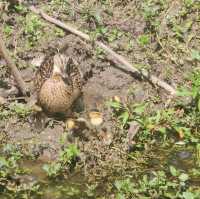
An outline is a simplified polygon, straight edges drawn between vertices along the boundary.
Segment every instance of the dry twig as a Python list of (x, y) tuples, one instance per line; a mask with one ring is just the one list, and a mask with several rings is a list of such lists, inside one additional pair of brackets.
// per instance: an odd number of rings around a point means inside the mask
[(20, 90), (24, 96), (26, 96), (28, 92), (27, 87), (26, 89), (26, 85), (22, 78), (20, 73), (12, 59), (10, 55), (9, 54), (8, 50), (7, 50), (3, 40), (3, 35), (1, 31), (0, 32), (0, 53), (6, 61), (10, 70), (16, 81)]
[[(151, 75), (146, 71), (141, 71), (136, 68), (123, 57), (115, 52), (110, 48), (103, 43), (99, 41), (94, 41), (94, 44), (102, 48), (105, 52), (113, 57), (118, 62), (126, 67), (125, 69), (132, 72), (137, 73), (141, 76), (147, 79), (155, 85), (157, 85), (162, 88), (169, 92), (170, 92), (171, 95), (176, 95), (176, 90), (171, 86), (165, 82), (161, 80), (155, 76)], [(92, 41), (88, 35), (80, 31), (75, 28), (60, 21), (48, 15), (42, 11), (38, 9), (33, 6), (30, 6), (29, 9), (33, 12), (39, 15), (43, 18), (49, 22), (50, 22), (61, 28), (70, 32), (78, 36), (87, 41), (93, 42)], [(118, 66), (121, 67), (121, 65)]]

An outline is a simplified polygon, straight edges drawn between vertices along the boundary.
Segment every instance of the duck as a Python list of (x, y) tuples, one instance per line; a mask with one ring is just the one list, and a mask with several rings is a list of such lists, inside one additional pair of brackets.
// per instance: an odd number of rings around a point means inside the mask
[(68, 115), (71, 111), (73, 105), (82, 94), (82, 88), (83, 86), (81, 73), (79, 67), (74, 62), (73, 58), (69, 57), (62, 53), (56, 53), (46, 57), (38, 69), (35, 74), (34, 80), (35, 90), (36, 88), (37, 102), (38, 104), (46, 114), (50, 116), (60, 114), (64, 115)]

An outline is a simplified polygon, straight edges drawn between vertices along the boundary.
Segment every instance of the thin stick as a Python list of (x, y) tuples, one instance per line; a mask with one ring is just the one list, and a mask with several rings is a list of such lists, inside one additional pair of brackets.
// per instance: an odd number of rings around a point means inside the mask
[(1, 53), (3, 57), (6, 61), (10, 70), (16, 81), (20, 90), (24, 96), (26, 96), (28, 91), (26, 87), (25, 83), (22, 78), (20, 73), (12, 59), (10, 55), (9, 54), (8, 50), (7, 50), (3, 40), (3, 35), (0, 29), (0, 55)]
[[(157, 85), (162, 88), (169, 92), (172, 95), (176, 95), (176, 90), (171, 86), (165, 82), (161, 80), (155, 76), (151, 75), (146, 71), (141, 71), (136, 68), (123, 57), (115, 52), (110, 48), (103, 43), (99, 41), (94, 41), (94, 44), (102, 48), (106, 53), (110, 55), (115, 59), (121, 64), (125, 66), (127, 70), (136, 73), (140, 74), (139, 75), (144, 77), (146, 78), (154, 84)], [(49, 22), (50, 22), (65, 30), (66, 30), (78, 36), (87, 41), (93, 42), (88, 35), (80, 31), (75, 28), (60, 21), (48, 15), (42, 11), (38, 9), (33, 6), (30, 6), (29, 9), (33, 12), (39, 15), (43, 18)], [(121, 67), (121, 65), (118, 66)]]

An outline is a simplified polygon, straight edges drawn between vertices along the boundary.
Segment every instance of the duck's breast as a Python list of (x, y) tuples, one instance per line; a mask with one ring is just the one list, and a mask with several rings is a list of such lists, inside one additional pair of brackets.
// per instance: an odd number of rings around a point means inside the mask
[(73, 90), (72, 87), (73, 86), (67, 85), (61, 80), (59, 80), (49, 79), (45, 81), (40, 90), (38, 98), (39, 102), (39, 103), (45, 111), (52, 113), (61, 112), (65, 112), (70, 108), (73, 103), (72, 90)]

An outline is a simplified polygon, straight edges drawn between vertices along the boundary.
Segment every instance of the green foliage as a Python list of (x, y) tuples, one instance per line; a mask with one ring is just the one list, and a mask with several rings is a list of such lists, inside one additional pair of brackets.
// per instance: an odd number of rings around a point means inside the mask
[(14, 102), (15, 103), (11, 103), (9, 106), (9, 108), (11, 112), (16, 114), (20, 117), (24, 118), (28, 116), (31, 112), (31, 108), (26, 105), (22, 103), (18, 103)]
[(42, 36), (42, 32), (44, 25), (41, 20), (37, 15), (31, 14), (27, 14), (25, 20), (24, 28), (24, 32), (26, 35), (31, 46), (33, 46), (37, 40), (38, 41)]
[(96, 31), (92, 31), (90, 34), (91, 39), (94, 40), (99, 39), (97, 38), (102, 38), (106, 37), (106, 32), (107, 34), (108, 30), (107, 28), (102, 26), (98, 26), (95, 30)]
[(16, 115), (20, 117), (21, 118), (25, 118), (32, 113), (32, 111), (30, 107), (29, 108), (26, 104), (14, 102), (12, 103), (10, 103), (8, 107), (0, 107), (0, 117), (1, 119), (5, 119), (12, 116)]
[(53, 5), (60, 6), (64, 6), (68, 5), (68, 0), (52, 0), (51, 3)]
[(26, 13), (27, 12), (27, 8), (22, 4), (17, 4), (19, 5), (15, 5), (14, 8), (16, 12), (21, 13)]
[(7, 24), (5, 24), (3, 30), (3, 34), (4, 32), (6, 36), (10, 36), (12, 34), (13, 30), (12, 26), (11, 26)]
[(134, 182), (131, 182), (130, 178), (128, 178), (124, 180), (119, 180), (115, 181), (115, 186), (117, 190), (116, 197), (117, 198), (128, 198), (149, 198), (147, 199), (154, 198), (167, 198), (171, 199), (182, 198), (191, 198), (196, 199), (199, 197), (200, 191), (199, 189), (195, 190), (197, 189), (192, 190), (186, 186), (189, 179), (189, 176), (186, 174), (181, 172), (172, 166), (170, 166), (170, 170), (172, 177), (167, 178), (166, 172), (162, 171), (152, 171), (149, 175), (147, 174), (143, 175), (140, 179)]
[(145, 108), (147, 105), (148, 104), (134, 104), (128, 105), (130, 104), (124, 104), (121, 102), (113, 100), (112, 100), (108, 102), (107, 101), (107, 105), (112, 108), (114, 115), (118, 119), (120, 123), (122, 128), (126, 128), (129, 123), (134, 120), (139, 120), (139, 118), (143, 118), (144, 114)]
[(150, 39), (148, 35), (140, 35), (138, 38), (137, 42), (138, 40), (138, 42), (141, 46), (145, 46), (149, 44), (150, 43)]
[(70, 145), (66, 148), (60, 152), (59, 160), (65, 165), (66, 164), (71, 164), (72, 162), (73, 161), (74, 161), (79, 154), (80, 153), (76, 145), (72, 144)]
[(105, 58), (105, 54), (104, 50), (99, 47), (97, 47), (95, 51), (95, 56), (100, 59), (104, 59)]
[(46, 172), (49, 177), (56, 177), (62, 174), (66, 167), (67, 166), (71, 166), (74, 162), (78, 156), (80, 152), (79, 151), (77, 148), (77, 146), (73, 144), (72, 144), (65, 148), (65, 149), (60, 151), (59, 157), (57, 161), (50, 164), (45, 164), (43, 167), (44, 171)]
[(62, 29), (56, 27), (55, 30), (56, 37), (57, 36), (62, 37), (66, 34), (65, 33)]
[(117, 193), (116, 198), (119, 199), (127, 198), (131, 197), (132, 194), (134, 190), (133, 189), (133, 184), (128, 177), (127, 179), (123, 180), (116, 180), (115, 183), (114, 183), (117, 190)]
[(112, 29), (108, 34), (107, 37), (109, 42), (112, 42), (121, 38), (124, 33), (118, 29), (116, 28)]
[(193, 103), (194, 104), (196, 109), (200, 111), (200, 71), (198, 70), (195, 71), (191, 74), (189, 78), (191, 82), (191, 88), (189, 88), (183, 87), (179, 88), (178, 93), (179, 96), (184, 97), (184, 96), (187, 97), (192, 97)]
[(58, 176), (62, 173), (63, 169), (62, 164), (58, 162), (58, 163), (56, 162), (54, 162), (50, 164), (45, 164), (43, 165), (43, 169), (47, 174), (49, 177), (54, 177)]
[(0, 157), (0, 179), (3, 180), (3, 179), (7, 180), (8, 177), (16, 174), (20, 173), (20, 169), (18, 163), (18, 162), (23, 156), (14, 145), (13, 145), (8, 144), (3, 147), (3, 153)]
[(88, 185), (87, 183), (87, 190), (84, 192), (86, 193), (88, 197), (94, 197), (96, 188), (97, 188), (97, 184)]
[(195, 0), (184, 0), (184, 3), (187, 8), (189, 8), (193, 5), (194, 1)]
[(180, 24), (178, 24), (175, 22), (174, 22), (172, 30), (175, 34), (177, 38), (182, 39), (184, 39), (186, 33), (191, 29), (193, 22), (192, 20), (187, 20)]
[(125, 104), (118, 101), (112, 100), (107, 103), (113, 110), (113, 116), (116, 117), (119, 122), (121, 128), (125, 130), (125, 131), (129, 128), (129, 124), (133, 121), (137, 121), (140, 125), (140, 133), (138, 137), (138, 141), (137, 142), (140, 146), (142, 142), (146, 143), (148, 139), (151, 139), (159, 136), (161, 138), (164, 140), (171, 137), (174, 138), (179, 138), (184, 139), (185, 142), (190, 142), (197, 143), (199, 139), (198, 140), (198, 135), (193, 135), (193, 130), (195, 130), (199, 123), (199, 118), (197, 121), (198, 113), (189, 115), (185, 112), (179, 115), (180, 110), (175, 108), (158, 110), (154, 111), (148, 112), (148, 108), (150, 105), (150, 103), (136, 104)]
[(196, 50), (192, 50), (191, 52), (191, 56), (192, 60), (195, 60), (200, 61), (200, 52)]
[(142, 5), (143, 14), (144, 18), (148, 23), (149, 27), (149, 30), (153, 30), (157, 28), (158, 27), (159, 27), (160, 22), (158, 18), (158, 17), (162, 12), (163, 8), (164, 10), (165, 4), (166, 6), (165, 0), (153, 0), (155, 1), (150, 0), (146, 0)]
[(196, 164), (199, 168), (200, 166), (200, 146), (199, 142), (196, 146)]
[(0, 180), (1, 184), (0, 195), (3, 196), (4, 192), (6, 192), (14, 198), (20, 198), (24, 199), (29, 198), (35, 196), (38, 198), (40, 194), (39, 191), (40, 186), (38, 185), (36, 181), (29, 184), (20, 184), (22, 183), (16, 181), (15, 178), (19, 178), (20, 175), (25, 173), (25, 170), (21, 168), (20, 161), (23, 157), (22, 153), (20, 153), (19, 148), (14, 145), (8, 144), (3, 146), (1, 155), (0, 156)]

